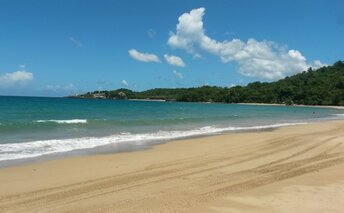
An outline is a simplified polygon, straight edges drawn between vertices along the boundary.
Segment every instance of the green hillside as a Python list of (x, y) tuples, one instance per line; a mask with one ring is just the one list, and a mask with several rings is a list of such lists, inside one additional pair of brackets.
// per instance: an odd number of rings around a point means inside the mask
[[(332, 66), (323, 67), (317, 70), (308, 70), (290, 77), (287, 77), (278, 81), (269, 83), (263, 82), (255, 82), (251, 83), (246, 86), (237, 86), (229, 88), (223, 87), (216, 87), (206, 86), (195, 88), (185, 88), (169, 89), (161, 88), (153, 89), (141, 92), (137, 92), (126, 89), (121, 89), (110, 91), (97, 91), (77, 96), (77, 98), (94, 98), (94, 94), (102, 94), (101, 98), (116, 99), (160, 99), (172, 101), (197, 102), (212, 102), (235, 103), (267, 103), (317, 105), (344, 105), (344, 61), (338, 61)], [(95, 97), (99, 98), (99, 95)]]

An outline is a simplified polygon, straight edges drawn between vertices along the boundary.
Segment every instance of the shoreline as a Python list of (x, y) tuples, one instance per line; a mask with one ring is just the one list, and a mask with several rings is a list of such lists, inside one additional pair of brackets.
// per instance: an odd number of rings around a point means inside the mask
[[(324, 122), (338, 121), (342, 120), (341, 118), (335, 119), (324, 118), (323, 120), (319, 119), (313, 119), (309, 121), (302, 121), (287, 123), (279, 123), (251, 126), (243, 126), (215, 127), (211, 129), (207, 129), (201, 132), (196, 132), (212, 126), (207, 126), (196, 129), (186, 131), (181, 135), (176, 135), (166, 138), (161, 139), (152, 138), (140, 141), (128, 141), (116, 143), (110, 143), (87, 148), (82, 148), (65, 151), (48, 153), (36, 156), (4, 160), (0, 160), (0, 169), (3, 168), (12, 167), (53, 160), (57, 160), (67, 158), (79, 157), (97, 155), (107, 155), (130, 152), (134, 152), (153, 148), (158, 145), (176, 141), (185, 140), (205, 138), (214, 136), (244, 133), (252, 133), (272, 131), (277, 129), (296, 125), (298, 126), (302, 125), (315, 124), (320, 122)], [(110, 137), (112, 136), (105, 136), (99, 138), (95, 136), (94, 140)], [(90, 141), (92, 138), (85, 137)]]
[[(122, 143), (113, 143), (101, 145), (94, 147), (61, 152), (51, 153), (45, 154), (38, 156), (23, 158), (4, 160), (0, 161), (0, 169), (3, 168), (12, 167), (53, 160), (57, 160), (67, 158), (79, 157), (97, 155), (107, 155), (130, 152), (134, 152), (154, 148), (154, 146), (182, 140), (200, 139), (214, 136), (234, 134), (243, 133), (252, 133), (272, 131), (277, 130), (275, 129), (291, 126), (299, 125), (312, 124), (307, 122), (299, 122), (297, 123), (280, 123), (254, 126), (242, 127), (215, 128), (213, 131), (184, 135), (186, 136), (176, 136), (171, 138), (163, 139), (155, 139), (144, 141), (130, 141)], [(320, 121), (313, 120), (313, 123), (316, 123)], [(186, 131), (187, 134), (190, 131)]]
[(322, 108), (326, 108), (337, 109), (344, 110), (344, 106), (340, 106), (324, 105), (299, 105), (295, 104), (293, 105), (279, 104), (263, 103), (236, 103), (242, 105), (246, 105), (263, 106), (286, 106), (303, 107), (309, 107)]
[[(344, 106), (326, 105), (307, 105), (295, 104), (291, 105), (272, 103), (247, 103), (243, 102), (235, 103), (215, 102), (207, 102), (203, 101), (195, 102), (188, 102), (171, 100), (161, 99), (151, 99), (148, 98), (144, 99), (124, 99), (125, 101), (129, 101), (156, 102), (165, 102), (184, 103), (192, 103), (211, 104), (233, 104), (246, 105), (265, 106), (288, 106), (303, 107), (307, 107), (326, 108), (339, 109), (344, 110)], [(68, 97), (59, 97), (62, 98), (78, 99), (97, 100), (116, 100), (123, 101), (123, 100), (123, 99), (108, 99), (109, 98), (104, 99), (94, 98), (86, 98), (70, 97), (66, 96)]]
[[(153, 212), (210, 212), (233, 211), (252, 211), (273, 212), (287, 208), (292, 212), (300, 204), (306, 212), (313, 212), (314, 208), (320, 212), (339, 212), (344, 206), (338, 201), (343, 200), (344, 179), (344, 121), (327, 121), (327, 122), (302, 125), (283, 127), (269, 131), (228, 134), (178, 140), (168, 143), (157, 145), (149, 149), (132, 152), (74, 157), (47, 161), (12, 167), (0, 168), (0, 210), (20, 212), (35, 211), (44, 211), (59, 212), (63, 211), (82, 212), (87, 210), (91, 212), (100, 211), (132, 212), (144, 211)], [(321, 192), (321, 199), (310, 196)], [(303, 205), (304, 198), (310, 205)]]

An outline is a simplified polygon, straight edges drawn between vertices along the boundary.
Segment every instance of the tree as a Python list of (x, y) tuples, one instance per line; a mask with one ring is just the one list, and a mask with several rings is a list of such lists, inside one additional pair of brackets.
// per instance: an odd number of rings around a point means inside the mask
[[(268, 83), (264, 82), (254, 82), (250, 83), (246, 86), (238, 86), (227, 88), (212, 86), (205, 86), (194, 88), (180, 88), (172, 89), (160, 88), (152, 89), (141, 92), (137, 92), (123, 88), (110, 91), (101, 91), (107, 98), (111, 98), (119, 99), (123, 98), (120, 94), (124, 93), (128, 99), (138, 98), (139, 99), (162, 99), (172, 101), (199, 102), (210, 102), (237, 103), (243, 102), (248, 103), (277, 103), (319, 105), (344, 105), (344, 61), (338, 61), (332, 66), (323, 67), (317, 70), (310, 68), (306, 71), (280, 80), (275, 82)], [(76, 97), (80, 98), (93, 98), (93, 94), (100, 93), (97, 91), (91, 92)]]

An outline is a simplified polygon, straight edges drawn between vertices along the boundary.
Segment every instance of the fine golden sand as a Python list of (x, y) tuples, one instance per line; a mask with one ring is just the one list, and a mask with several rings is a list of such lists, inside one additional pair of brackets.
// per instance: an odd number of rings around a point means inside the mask
[(334, 121), (330, 122), (286, 127), (271, 131), (247, 133), (238, 133), (177, 141), (153, 147), (152, 149), (127, 153), (93, 156), (79, 157), (48, 161), (21, 166), (0, 169), (0, 212), (294, 212), (344, 212), (344, 121)]

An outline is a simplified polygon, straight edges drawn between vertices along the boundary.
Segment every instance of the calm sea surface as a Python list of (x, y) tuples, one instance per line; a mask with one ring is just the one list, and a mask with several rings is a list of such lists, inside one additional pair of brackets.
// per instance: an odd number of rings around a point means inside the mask
[(124, 101), (108, 100), (98, 100), (26, 97), (12, 97), (0, 96), (0, 162), (14, 160), (72, 152), (82, 152), (79, 150), (102, 150), (115, 151), (126, 144), (135, 149), (136, 146), (158, 143), (168, 140), (202, 135), (217, 134), (222, 132), (239, 131), (253, 131), (294, 124), (314, 122), (325, 120), (344, 119), (344, 110), (307, 107), (261, 106), (230, 104), (181, 103), (173, 102)]

